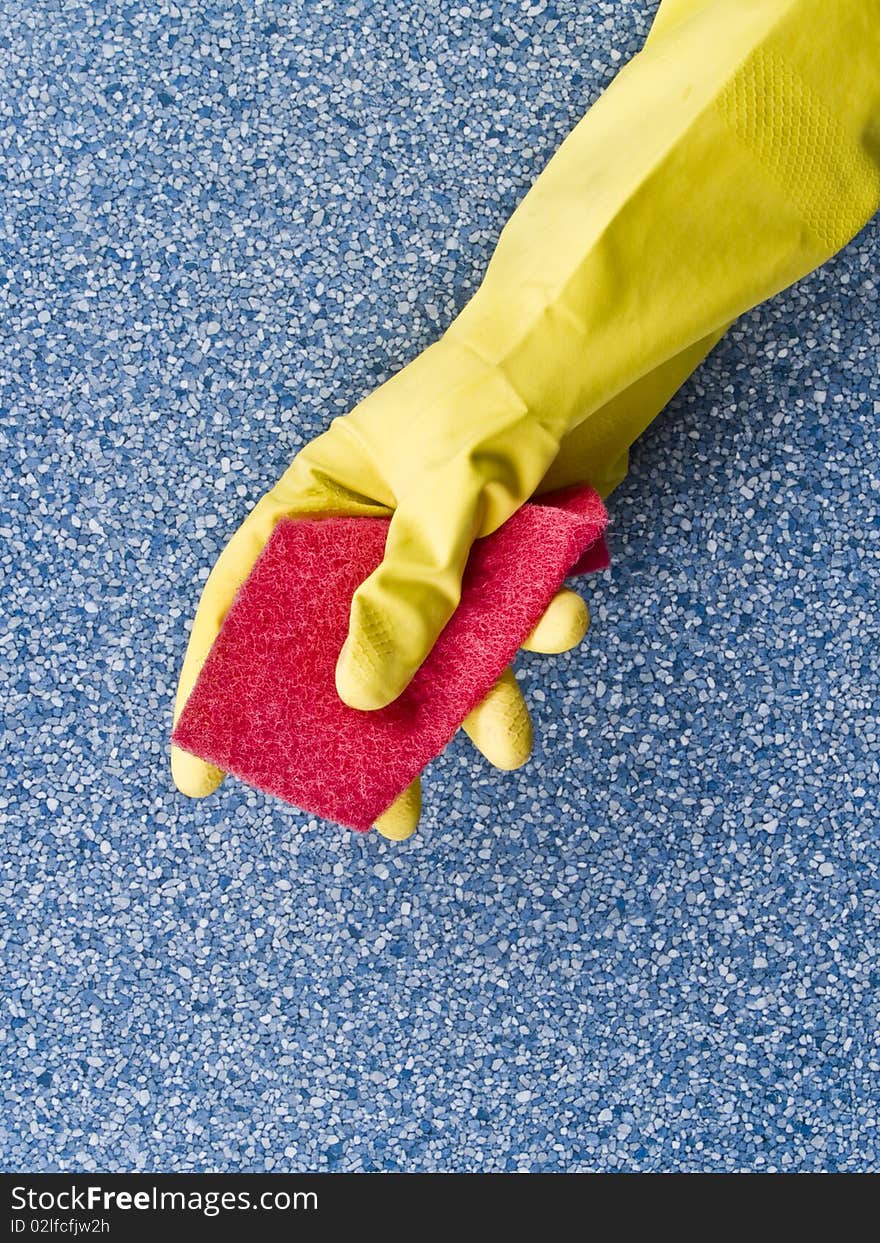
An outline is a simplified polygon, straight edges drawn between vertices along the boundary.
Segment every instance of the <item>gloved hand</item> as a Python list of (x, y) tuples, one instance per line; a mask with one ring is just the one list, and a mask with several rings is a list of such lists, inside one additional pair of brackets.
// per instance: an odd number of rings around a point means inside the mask
[[(388, 423), (379, 422), (389, 445), (400, 447), (400, 454), (385, 454), (392, 481), (386, 482), (375, 463), (374, 451), (363, 448), (365, 434), (353, 416), (339, 420), (300, 453), (277, 485), (264, 497), (224, 550), (206, 585), (191, 637), (178, 691), (176, 713), (181, 711), (233, 598), (280, 517), (311, 514), (388, 514), (394, 509), (392, 496), (410, 497), (411, 517), (401, 499), (389, 529), (387, 551), (398, 541), (394, 556), (385, 555), (386, 581), (379, 577), (377, 592), (386, 594), (400, 637), (407, 637), (406, 627), (411, 626), (408, 671), (414, 671), (431, 646), (423, 632), (423, 616), (446, 607), (451, 614), (460, 576), (444, 575), (442, 563), (430, 568), (431, 546), (420, 544), (420, 525), (431, 512), (442, 510), (444, 494), (438, 482), (440, 446), (430, 463), (415, 464), (412, 445), (405, 445), (408, 403), (388, 403)], [(530, 744), (528, 717), (512, 675), (505, 675), (488, 698), (468, 719), (466, 727), (481, 750), (501, 766), (514, 767), (526, 758)], [(366, 698), (375, 661), (384, 653), (386, 617), (379, 611), (370, 611), (370, 598), (358, 622), (363, 640), (341, 659), (337, 679), (343, 697), (361, 707), (377, 707), (394, 697), (410, 678), (401, 678), (384, 700)], [(569, 646), (583, 636), (587, 623), (586, 607), (572, 592), (559, 594), (535, 632), (534, 643), (549, 649)], [(184, 792), (196, 796), (209, 793), (223, 776), (218, 770), (175, 747), (171, 761), (176, 782)], [(446, 498), (452, 518), (464, 523), (453, 480)], [(465, 558), (476, 531), (471, 517), (459, 536)], [(422, 570), (407, 587), (403, 575), (409, 560), (421, 559)], [(460, 472), (463, 486), (477, 488), (466, 477), (478, 468), (466, 466)], [(405, 802), (411, 816), (416, 800), (413, 791)], [(539, 474), (530, 480), (529, 493), (541, 481)], [(432, 488), (432, 499), (423, 503), (422, 493)], [(414, 472), (412, 483), (405, 481), (408, 468)], [(392, 392), (389, 384), (373, 396)], [(399, 807), (392, 819), (400, 828)]]
[[(461, 575), (472, 539), (493, 531), (538, 488), (565, 473), (566, 446), (583, 452), (583, 477), (605, 494), (624, 472), (628, 445), (660, 407), (633, 394), (673, 390), (734, 317), (816, 267), (854, 234), (880, 204), (880, 0), (663, 0), (649, 41), (565, 141), (505, 227), (481, 288), (439, 341), (303, 450), (234, 536), (206, 584), (181, 677), (177, 708), (182, 706), (234, 594), (279, 518), (290, 515), (393, 513), (385, 560), (354, 596), (349, 637), (338, 660), (337, 687), (344, 701), (363, 710), (386, 705), (405, 687), (457, 603)], [(186, 794), (208, 793), (220, 779), (215, 770), (177, 752), (173, 760), (175, 779)]]
[[(235, 594), (280, 518), (297, 514), (387, 514), (389, 509), (365, 500), (370, 485), (365, 469), (358, 492), (350, 489), (334, 475), (327, 445), (332, 446), (346, 420), (336, 420), (330, 430), (305, 448), (272, 491), (264, 497), (224, 550), (205, 586), (180, 678), (175, 709), (175, 724)], [(604, 494), (626, 473), (626, 447), (663, 406), (714, 343), (715, 337), (698, 343), (630, 387), (596, 419), (582, 425), (566, 437), (537, 491), (544, 493), (588, 480)], [(462, 723), (474, 746), (496, 767), (510, 771), (527, 761), (533, 740), (529, 713), (512, 671), (508, 669), (483, 702)], [(565, 652), (582, 640), (589, 624), (588, 607), (575, 592), (561, 590), (523, 646), (527, 650), (548, 654)], [(220, 770), (175, 746), (172, 750), (172, 771), (179, 790), (195, 798), (212, 793), (224, 776)], [(421, 783), (417, 779), (375, 824), (384, 836), (400, 841), (416, 830), (421, 808)], [(339, 456), (356, 474), (355, 454), (343, 444)]]

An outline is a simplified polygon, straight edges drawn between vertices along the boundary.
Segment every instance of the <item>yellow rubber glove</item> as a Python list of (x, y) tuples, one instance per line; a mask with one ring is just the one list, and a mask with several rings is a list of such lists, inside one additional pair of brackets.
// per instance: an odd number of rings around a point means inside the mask
[[(614, 408), (622, 393), (693, 352), (700, 357), (732, 318), (817, 266), (859, 229), (880, 203), (880, 0), (665, 0), (645, 50), (626, 68), (559, 149), (504, 230), (482, 286), (444, 336), (303, 451), (235, 535), (207, 580), (177, 692), (180, 710), (235, 593), (279, 518), (289, 515), (393, 513), (385, 560), (353, 598), (350, 634), (338, 661), (337, 686), (346, 703), (365, 709), (386, 705), (405, 687), (457, 603), (461, 573), (473, 538), (491, 532), (540, 486), (565, 442), (600, 446), (586, 476), (604, 492), (621, 476), (631, 439), (657, 410), (618, 425)], [(207, 793), (221, 778), (217, 771), (177, 753), (174, 776), (185, 793)]]

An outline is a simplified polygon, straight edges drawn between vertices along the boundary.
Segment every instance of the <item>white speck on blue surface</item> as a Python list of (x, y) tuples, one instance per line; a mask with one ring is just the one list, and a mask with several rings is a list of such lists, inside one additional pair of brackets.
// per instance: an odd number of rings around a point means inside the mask
[(653, 3), (425, 4), (418, 0), (144, 4), (4, 0), (0, 61), (0, 156), (5, 182), (0, 235), (3, 625), (0, 670), (9, 703), (3, 745), (1, 1162), (6, 1170), (870, 1170), (878, 1161), (878, 726), (878, 231), (875, 223), (820, 273), (741, 320), (644, 439), (612, 504), (614, 569), (589, 585), (594, 634), (577, 654), (520, 661), (538, 738), (533, 762), (515, 775), (494, 773), (459, 738), (430, 769), (422, 830), (403, 846), (335, 830), (230, 780), (211, 800), (190, 803), (174, 791), (166, 762), (173, 689), (200, 586), (227, 537), (305, 441), (434, 338), (474, 289), (502, 224), (548, 156), (646, 34)]

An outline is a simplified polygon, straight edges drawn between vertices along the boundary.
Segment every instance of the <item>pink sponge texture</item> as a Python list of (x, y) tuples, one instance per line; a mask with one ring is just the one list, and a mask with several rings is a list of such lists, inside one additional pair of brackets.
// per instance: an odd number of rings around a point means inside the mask
[(309, 812), (364, 832), (449, 741), (466, 715), (490, 690), (571, 570), (601, 569), (608, 563), (603, 534), (608, 519), (599, 496), (589, 488), (579, 488), (524, 506), (496, 532), (474, 544), (466, 569), (460, 605), (406, 691), (390, 707), (374, 712), (355, 711), (341, 702), (335, 690), (335, 664), (346, 634), (353, 592), (381, 561), (388, 529), (385, 519), (337, 518), (281, 521), (234, 601), (172, 737), (176, 745)]

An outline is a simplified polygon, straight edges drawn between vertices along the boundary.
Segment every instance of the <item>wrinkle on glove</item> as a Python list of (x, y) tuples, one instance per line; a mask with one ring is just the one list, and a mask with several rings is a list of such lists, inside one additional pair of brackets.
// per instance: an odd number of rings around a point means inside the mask
[(366, 713), (349, 708), (337, 696), (334, 681), (335, 660), (346, 635), (351, 595), (382, 558), (388, 531), (388, 520), (367, 518), (281, 521), (231, 609), (173, 734), (176, 745), (309, 812), (365, 832), (449, 741), (463, 720), (491, 689), (574, 566), (580, 573), (609, 564), (603, 534), (607, 519), (600, 497), (587, 487), (540, 505), (527, 504), (493, 535), (475, 544), (465, 572), (460, 606), (406, 692), (384, 710)]

